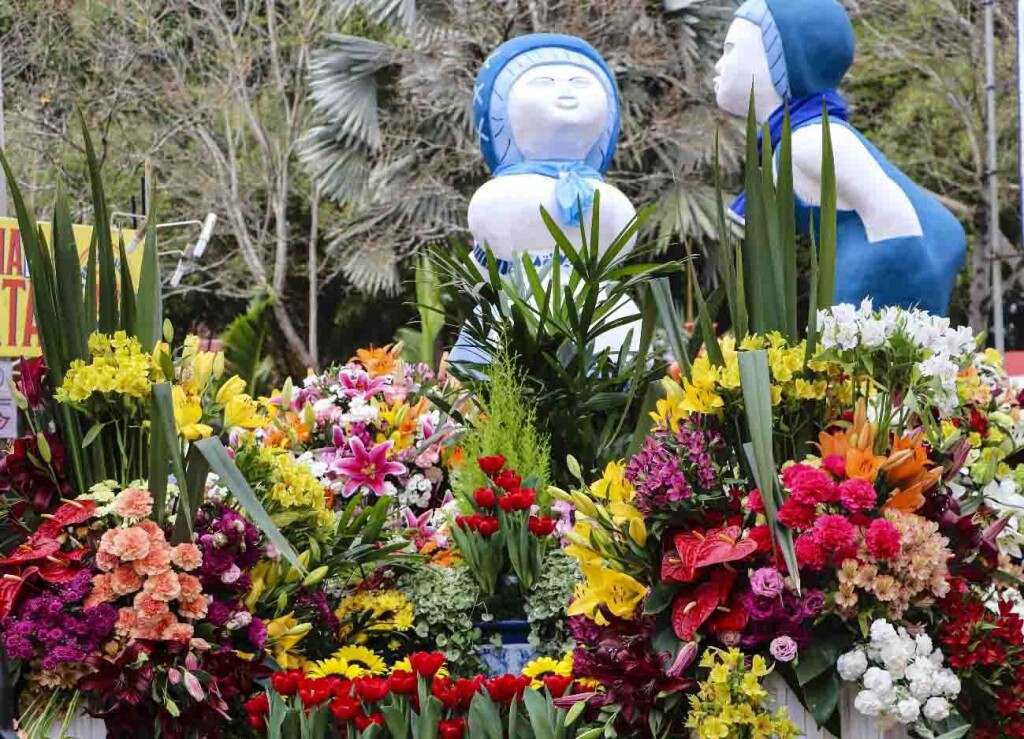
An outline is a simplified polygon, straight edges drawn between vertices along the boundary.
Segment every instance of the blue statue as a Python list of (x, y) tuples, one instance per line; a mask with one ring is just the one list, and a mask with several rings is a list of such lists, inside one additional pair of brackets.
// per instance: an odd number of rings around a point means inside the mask
[[(734, 116), (747, 116), (752, 84), (757, 118), (768, 124), (773, 148), (779, 146), (786, 104), (791, 114), (794, 176), (798, 226), (806, 229), (820, 212), (822, 106), (827, 107), (834, 152), (838, 213), (836, 301), (856, 304), (870, 296), (876, 307), (891, 306), (916, 307), (944, 316), (966, 251), (966, 235), (960, 223), (937, 199), (912, 181), (847, 121), (847, 107), (836, 89), (854, 61), (854, 33), (846, 12), (837, 0), (748, 0), (738, 9), (725, 40), (723, 55), (716, 65), (715, 90), (719, 107)], [(742, 194), (732, 207), (732, 214), (742, 221), (744, 205)]]

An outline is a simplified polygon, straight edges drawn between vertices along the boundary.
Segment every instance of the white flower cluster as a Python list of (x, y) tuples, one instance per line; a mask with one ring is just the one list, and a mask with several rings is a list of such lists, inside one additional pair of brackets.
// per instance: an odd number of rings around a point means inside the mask
[(817, 322), (823, 348), (845, 351), (861, 348), (875, 350), (908, 342), (924, 354), (916, 366), (922, 377), (936, 379), (939, 387), (937, 403), (942, 411), (950, 412), (957, 402), (956, 382), (960, 369), (968, 365), (975, 355), (976, 343), (972, 328), (964, 326), (953, 328), (948, 318), (935, 316), (921, 310), (887, 307), (875, 312), (870, 299), (865, 299), (858, 308), (851, 304), (842, 304), (817, 312)]
[(903, 626), (897, 629), (883, 618), (872, 623), (869, 643), (840, 656), (837, 666), (843, 680), (852, 682), (859, 681), (862, 688), (855, 698), (854, 708), (861, 714), (882, 719), (894, 719), (903, 724), (914, 724), (923, 718), (930, 721), (942, 721), (950, 715), (950, 701), (956, 698), (961, 688), (960, 681), (952, 670), (942, 666), (944, 657), (940, 649), (933, 649), (932, 640), (925, 634), (911, 636)]
[(404, 488), (398, 492), (397, 499), (400, 506), (414, 508), (426, 508), (430, 501), (434, 485), (432, 481), (424, 475), (417, 472), (409, 478)]

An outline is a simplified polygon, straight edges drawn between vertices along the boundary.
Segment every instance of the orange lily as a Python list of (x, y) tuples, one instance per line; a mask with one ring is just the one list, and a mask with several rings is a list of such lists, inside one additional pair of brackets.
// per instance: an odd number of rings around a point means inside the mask
[(918, 510), (925, 502), (924, 494), (936, 485), (942, 473), (942, 469), (938, 467), (924, 472), (911, 484), (902, 490), (898, 488), (892, 492), (889, 498), (883, 506), (885, 510), (897, 510), (908, 513)]
[(928, 461), (928, 455), (927, 450), (921, 442), (923, 434), (923, 429), (918, 429), (907, 436), (896, 438), (893, 443), (892, 457), (894, 457), (904, 450), (911, 451), (911, 455), (903, 455), (903, 460), (886, 468), (886, 478), (890, 483), (901, 485), (915, 479), (924, 472)]
[(364, 366), (371, 377), (378, 377), (394, 373), (397, 358), (402, 348), (401, 342), (396, 346), (389, 345), (375, 349), (372, 345), (368, 348), (357, 350), (354, 360), (358, 360)]

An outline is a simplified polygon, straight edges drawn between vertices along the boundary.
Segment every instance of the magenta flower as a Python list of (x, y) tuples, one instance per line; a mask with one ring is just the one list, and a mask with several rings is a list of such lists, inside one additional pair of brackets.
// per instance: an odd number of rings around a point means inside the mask
[(347, 498), (354, 494), (362, 486), (370, 488), (378, 497), (384, 495), (385, 478), (389, 475), (404, 475), (407, 471), (404, 465), (387, 459), (387, 455), (394, 443), (389, 441), (374, 446), (368, 451), (360, 438), (354, 436), (350, 441), (351, 456), (338, 459), (331, 464), (331, 471), (347, 478), (342, 494)]
[(365, 371), (346, 368), (341, 371), (339, 375), (343, 394), (350, 399), (358, 397), (368, 401), (375, 395), (382, 393), (388, 387), (388, 377), (371, 378)]

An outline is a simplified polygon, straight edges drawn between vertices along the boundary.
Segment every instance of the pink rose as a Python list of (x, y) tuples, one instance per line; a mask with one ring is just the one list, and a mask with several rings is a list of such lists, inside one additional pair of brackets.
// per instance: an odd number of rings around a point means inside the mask
[(789, 636), (782, 635), (776, 638), (770, 643), (769, 652), (777, 661), (786, 663), (791, 662), (797, 657), (798, 648), (796, 642)]
[(120, 492), (113, 501), (112, 509), (115, 514), (127, 519), (146, 519), (151, 514), (153, 507), (153, 498), (149, 491), (141, 488), (130, 487)]
[(172, 548), (170, 555), (172, 562), (181, 569), (187, 571), (191, 571), (199, 568), (202, 564), (202, 552), (195, 544), (189, 543), (182, 543)]

